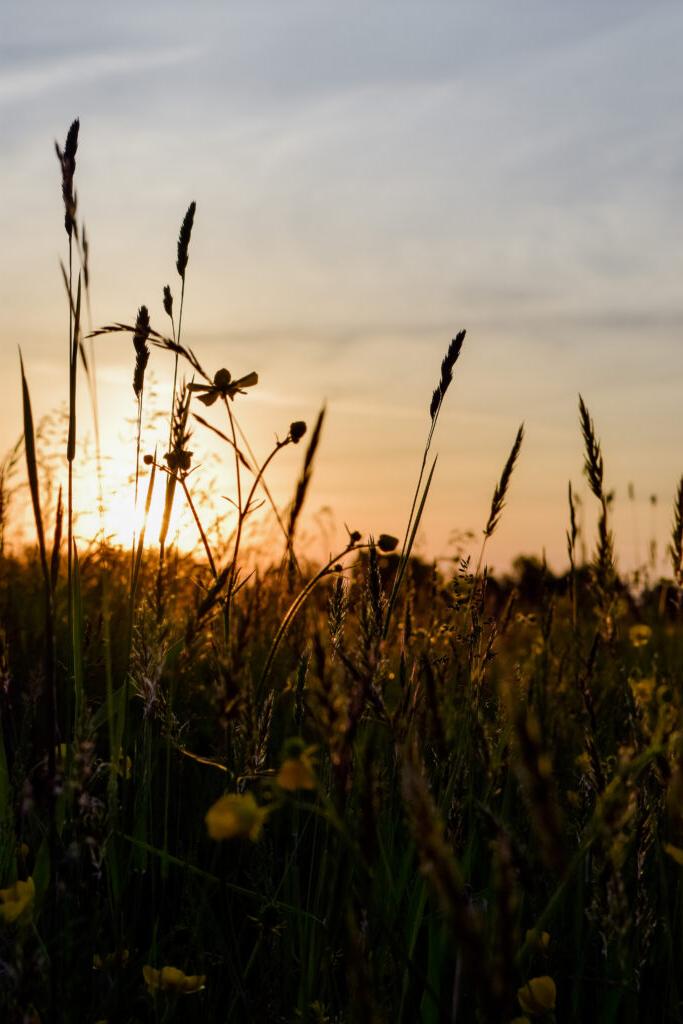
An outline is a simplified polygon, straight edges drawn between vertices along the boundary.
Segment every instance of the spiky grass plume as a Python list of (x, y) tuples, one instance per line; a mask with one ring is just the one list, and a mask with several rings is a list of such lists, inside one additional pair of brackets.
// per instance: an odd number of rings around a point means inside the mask
[(591, 491), (600, 503), (600, 513), (598, 521), (598, 543), (593, 562), (593, 577), (598, 594), (603, 623), (607, 634), (611, 634), (613, 627), (611, 612), (615, 574), (614, 557), (614, 543), (608, 520), (610, 496), (604, 492), (604, 466), (601, 446), (596, 434), (594, 424), (583, 398), (579, 394), (579, 407), (580, 423), (585, 446), (584, 469)]
[(674, 581), (679, 587), (683, 581), (683, 475), (679, 481), (673, 507), (673, 519), (671, 535), (670, 554)]
[(462, 330), (452, 340), (442, 361), (440, 380), (433, 392), (429, 410), (430, 418), (434, 422), (447, 391), (453, 379), (453, 369), (460, 354), (466, 331)]
[(169, 285), (165, 285), (163, 289), (163, 306), (164, 310), (170, 319), (173, 320), (173, 296)]
[(133, 380), (133, 389), (137, 398), (141, 397), (144, 386), (144, 377), (149, 358), (150, 352), (148, 341), (150, 330), (150, 321), (147, 307), (143, 304), (138, 311), (133, 337), (133, 341), (136, 357)]
[(64, 150), (60, 149), (59, 144), (55, 142), (56, 153), (61, 166), (62, 178), (62, 194), (65, 211), (65, 229), (70, 240), (75, 227), (76, 199), (74, 188), (74, 179), (76, 164), (76, 156), (78, 145), (78, 138), (80, 123), (78, 117), (72, 123), (68, 131), (65, 143)]
[(176, 480), (185, 476), (190, 468), (193, 453), (186, 448), (191, 434), (187, 429), (191, 395), (184, 383), (179, 389), (172, 416), (171, 431), (171, 438), (169, 450), (164, 456), (168, 469), (168, 475), (164, 508), (159, 538), (160, 547), (163, 551), (169, 529), (172, 510), (175, 485)]
[(302, 470), (297, 485), (289, 516), (287, 527), (287, 551), (291, 560), (295, 533), (298, 522), (310, 484), (315, 457), (319, 443), (327, 407), (323, 405), (318, 415), (309, 440), (305, 454)]
[(466, 331), (462, 329), (451, 342), (442, 361), (440, 379), (433, 393), (429, 408), (430, 424), (424, 449), (418, 479), (413, 498), (398, 565), (387, 605), (383, 631), (385, 638), (388, 634), (391, 617), (406, 570), (431, 484), (437, 460), (434, 459), (424, 487), (422, 487), (429, 451), (445, 395), (453, 379), (453, 369), (461, 351)]
[(328, 607), (328, 627), (332, 651), (335, 655), (343, 648), (344, 638), (344, 630), (349, 604), (348, 584), (341, 574), (336, 579), (330, 597)]
[(567, 544), (567, 551), (571, 566), (575, 567), (575, 553), (578, 530), (576, 514), (576, 508), (574, 500), (574, 496), (571, 481), (568, 484), (568, 502), (570, 518), (570, 524), (569, 529), (566, 534)]
[(170, 450), (163, 456), (171, 472), (183, 474), (189, 472), (193, 452), (189, 451), (187, 447), (191, 434), (187, 427), (191, 396), (188, 386), (183, 382), (179, 388), (172, 420), (172, 441)]
[(584, 470), (591, 489), (596, 498), (601, 501), (603, 500), (603, 484), (604, 466), (600, 443), (596, 436), (594, 425), (586, 405), (581, 395), (579, 395), (580, 422), (585, 449)]
[(498, 483), (494, 491), (488, 519), (484, 532), (485, 537), (489, 538), (494, 532), (501, 516), (512, 476), (521, 448), (524, 436), (524, 423), (519, 428), (511, 450)]
[(193, 200), (189, 206), (183, 219), (179, 233), (177, 245), (177, 255), (176, 266), (179, 275), (184, 283), (189, 254), (189, 248), (196, 209), (196, 204)]

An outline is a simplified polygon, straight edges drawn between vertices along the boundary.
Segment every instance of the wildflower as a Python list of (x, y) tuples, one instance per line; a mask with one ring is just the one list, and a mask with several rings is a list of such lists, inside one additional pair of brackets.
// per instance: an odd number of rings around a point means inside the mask
[(518, 990), (517, 996), (521, 1009), (526, 1013), (532, 1015), (541, 1015), (554, 1009), (556, 1004), (556, 986), (554, 980), (549, 976), (540, 976), (530, 980)]
[(545, 951), (548, 949), (550, 942), (550, 934), (546, 931), (537, 932), (535, 929), (530, 929), (526, 931), (525, 939), (527, 943), (533, 946), (540, 951)]
[(629, 639), (632, 646), (636, 648), (642, 647), (648, 644), (652, 636), (652, 628), (645, 624), (637, 624), (630, 627), (629, 632)]
[(193, 455), (193, 451), (183, 450), (181, 449), (177, 451), (173, 450), (165, 454), (164, 458), (167, 463), (170, 470), (175, 473), (179, 471), (188, 472), (191, 466), (191, 460)]
[(258, 383), (258, 375), (255, 371), (234, 381), (229, 371), (223, 368), (218, 370), (214, 376), (213, 385), (204, 385), (192, 383), (188, 385), (188, 389), (192, 392), (198, 393), (199, 400), (207, 406), (211, 405), (220, 397), (233, 400), (236, 394), (244, 394), (244, 388), (251, 387)]
[(634, 697), (636, 701), (644, 705), (649, 703), (653, 697), (655, 689), (655, 680), (652, 676), (638, 680), (629, 679), (629, 683)]
[(28, 916), (33, 905), (35, 894), (35, 886), (31, 876), (25, 881), (18, 881), (6, 889), (0, 889), (0, 918), (6, 923), (13, 923), (23, 916)]
[(315, 750), (314, 746), (305, 747), (302, 739), (290, 740), (286, 746), (285, 755), (275, 781), (280, 788), (289, 791), (294, 791), (300, 789), (313, 790), (317, 788), (317, 783), (312, 756)]
[(143, 977), (149, 992), (154, 993), (159, 990), (182, 994), (192, 994), (200, 991), (205, 987), (206, 975), (187, 975), (181, 970), (172, 966), (165, 966), (158, 970), (146, 964), (143, 968)]
[(118, 775), (127, 780), (131, 776), (133, 767), (131, 758), (127, 755), (124, 756), (120, 748), (117, 756), (111, 763), (111, 768), (114, 774)]
[(251, 793), (243, 795), (235, 794), (226, 794), (218, 799), (211, 807), (205, 817), (208, 833), (211, 838), (217, 840), (236, 838), (248, 838), (254, 841), (258, 840), (268, 813), (267, 809), (259, 806)]
[(295, 444), (299, 442), (305, 434), (307, 429), (307, 424), (303, 421), (295, 421), (290, 424), (289, 435), (290, 440)]
[(398, 539), (388, 534), (380, 534), (380, 535), (377, 541), (377, 546), (382, 553), (390, 553), (394, 551), (398, 544)]

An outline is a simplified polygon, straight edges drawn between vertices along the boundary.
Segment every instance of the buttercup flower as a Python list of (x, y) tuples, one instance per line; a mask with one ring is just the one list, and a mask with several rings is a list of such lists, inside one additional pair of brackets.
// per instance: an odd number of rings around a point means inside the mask
[(13, 923), (19, 920), (24, 915), (29, 916), (35, 897), (35, 886), (31, 876), (25, 881), (18, 881), (8, 888), (0, 889), (0, 918), (6, 923)]
[(280, 788), (290, 791), (295, 791), (299, 789), (314, 790), (317, 784), (314, 768), (313, 754), (315, 750), (315, 746), (305, 747), (302, 740), (293, 740), (286, 746), (285, 756), (275, 780)]
[(525, 939), (527, 943), (529, 943), (535, 947), (538, 951), (545, 951), (548, 949), (550, 942), (550, 935), (547, 931), (535, 932), (533, 928), (526, 931)]
[(289, 437), (294, 444), (298, 444), (301, 439), (305, 434), (308, 427), (304, 421), (295, 421), (290, 424)]
[(652, 631), (651, 627), (645, 624), (637, 624), (630, 627), (629, 632), (629, 639), (632, 646), (638, 648), (646, 645), (650, 640), (652, 636)]
[(521, 1009), (526, 1013), (532, 1015), (541, 1015), (554, 1009), (556, 1004), (556, 986), (554, 980), (549, 976), (541, 976), (532, 979), (519, 989), (517, 995)]
[(251, 793), (243, 795), (235, 794), (227, 794), (219, 798), (208, 811), (205, 817), (208, 833), (211, 838), (217, 840), (236, 838), (248, 838), (254, 841), (258, 840), (268, 813), (267, 809), (259, 806)]
[(213, 385), (204, 385), (192, 383), (187, 386), (191, 392), (197, 393), (200, 401), (207, 406), (211, 405), (220, 397), (233, 399), (238, 394), (245, 394), (244, 388), (255, 386), (258, 382), (258, 376), (257, 372), (252, 372), (241, 378), (233, 381), (229, 371), (223, 368), (218, 370), (214, 377)]
[(179, 994), (192, 994), (200, 991), (205, 987), (206, 975), (187, 975), (181, 970), (172, 966), (165, 966), (158, 970), (147, 964), (143, 968), (143, 976), (147, 987), (150, 993), (154, 993), (159, 990), (173, 992)]

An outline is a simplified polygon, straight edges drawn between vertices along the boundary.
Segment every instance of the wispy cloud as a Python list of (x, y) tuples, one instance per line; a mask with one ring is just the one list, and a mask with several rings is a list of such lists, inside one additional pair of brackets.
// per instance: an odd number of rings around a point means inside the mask
[(73, 55), (63, 56), (53, 61), (32, 62), (0, 72), (0, 104), (6, 105), (36, 98), (47, 92), (77, 83), (82, 84), (114, 77), (120, 77), (190, 62), (199, 58), (204, 48), (197, 46), (185, 46), (124, 53), (97, 53), (84, 56)]

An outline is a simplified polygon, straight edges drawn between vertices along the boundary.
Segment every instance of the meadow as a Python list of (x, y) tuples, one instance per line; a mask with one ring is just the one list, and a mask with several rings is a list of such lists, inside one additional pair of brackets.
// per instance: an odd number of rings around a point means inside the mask
[[(460, 559), (447, 574), (413, 553), (435, 469), (432, 440), (466, 338), (463, 330), (447, 345), (431, 397), (425, 396), (424, 455), (406, 489), (413, 506), (402, 538), (349, 531), (344, 546), (321, 565), (308, 555), (300, 527), (326, 421), (281, 423), (273, 450), (257, 459), (239, 425), (240, 405), (260, 383), (253, 367), (205, 369), (183, 318), (185, 286), (191, 287), (193, 202), (180, 227), (172, 285), (162, 286), (166, 324), (152, 328), (147, 307), (91, 333), (85, 329), (89, 244), (76, 199), (77, 121), (57, 151), (64, 207), (64, 317), (70, 385), (67, 431), (58, 466), (65, 490), (47, 502), (46, 462), (31, 400), (29, 364), (22, 361), (23, 437), (0, 470), (0, 1012), (7, 1022), (307, 1022), (325, 1024), (683, 1020), (681, 983), (683, 831), (683, 480), (672, 513), (669, 578), (621, 579), (616, 567), (612, 506), (598, 430), (583, 400), (577, 405), (587, 480), (597, 513), (596, 537), (584, 537), (570, 486), (567, 509), (567, 572), (558, 576), (539, 560), (521, 558), (508, 576), (489, 575), (485, 552), (511, 494), (525, 434), (519, 427), (503, 470), (492, 469), (491, 506), (476, 560)], [(100, 534), (83, 551), (74, 538), (73, 468), (78, 455), (77, 396), (84, 388), (98, 417), (93, 345), (112, 333), (128, 342), (139, 429), (129, 456), (141, 518), (130, 550)], [(203, 431), (224, 445), (224, 485), (233, 503), (235, 527), (220, 545), (206, 527), (197, 454)], [(174, 366), (166, 452), (148, 451), (143, 431), (146, 375), (151, 349)], [(278, 508), (267, 485), (270, 464), (292, 444), (302, 453), (289, 505)], [(280, 540), (268, 565), (250, 565), (244, 537), (255, 514), (270, 515)], [(171, 522), (177, 505), (190, 510), (200, 544), (190, 555), (172, 542)], [(17, 510), (31, 507), (34, 537), (22, 547), (9, 544)], [(161, 524), (152, 532), (147, 516), (155, 488), (165, 495)], [(90, 469), (106, 493), (98, 445)]]

